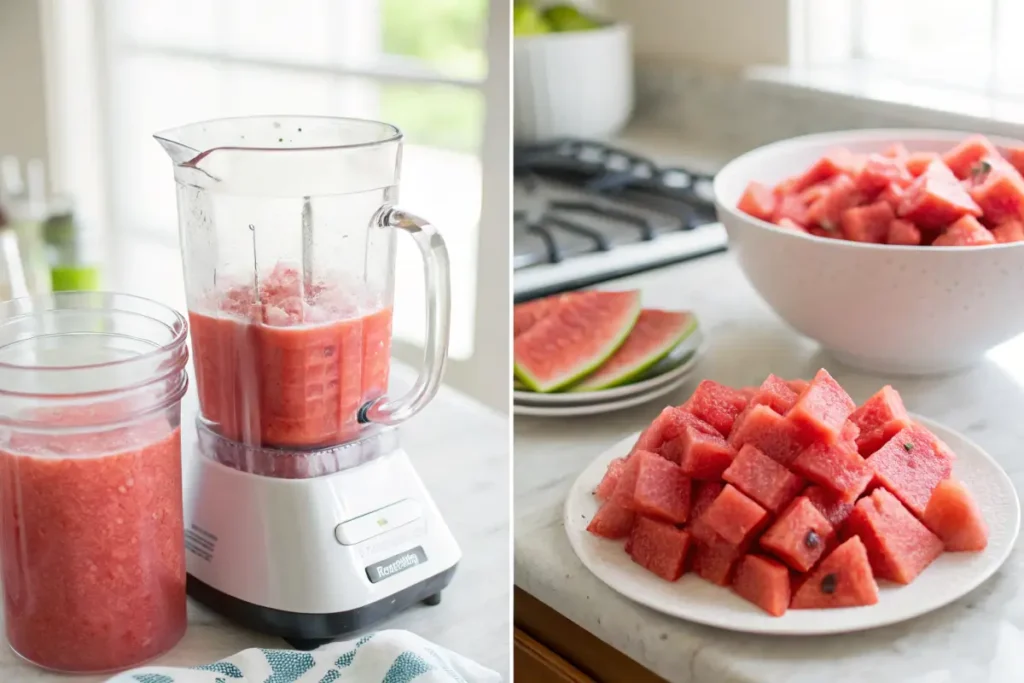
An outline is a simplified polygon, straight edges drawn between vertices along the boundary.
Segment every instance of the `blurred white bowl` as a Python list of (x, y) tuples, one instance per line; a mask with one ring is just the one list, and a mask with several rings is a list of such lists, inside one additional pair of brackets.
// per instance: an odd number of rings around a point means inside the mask
[[(730, 162), (715, 178), (714, 186), (718, 215), (727, 230), (730, 244), (746, 277), (765, 301), (793, 328), (818, 342), (840, 362), (859, 369), (888, 374), (917, 375), (949, 373), (974, 364), (991, 348), (1024, 332), (1024, 243), (974, 247), (911, 247), (868, 244), (817, 237), (780, 228), (735, 209), (748, 182), (756, 180), (770, 185), (804, 170), (829, 150), (841, 146), (858, 153), (879, 152), (895, 142), (903, 142), (910, 151), (945, 151), (969, 134), (964, 132), (909, 129), (847, 131), (798, 137), (758, 148)], [(999, 147), (1021, 142), (992, 137), (988, 138)]]
[(515, 141), (520, 143), (541, 142), (561, 137), (605, 138), (620, 132), (632, 114), (634, 95), (631, 35), (629, 25), (611, 24), (595, 29), (516, 37), (514, 41), (513, 131)]

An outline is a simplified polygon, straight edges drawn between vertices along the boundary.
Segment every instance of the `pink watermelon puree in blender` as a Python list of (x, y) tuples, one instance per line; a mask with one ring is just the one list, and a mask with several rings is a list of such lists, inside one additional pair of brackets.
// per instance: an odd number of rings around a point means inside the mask
[(359, 435), (358, 412), (364, 404), (386, 393), (389, 372), (392, 312), (390, 306), (373, 309), (339, 284), (319, 282), (302, 283), (298, 269), (279, 263), (267, 278), (260, 278), (258, 295), (253, 285), (232, 286), (207, 298), (208, 303), (189, 312), (196, 377), (202, 415), (221, 436), (248, 445), (284, 448), (314, 448), (344, 443)]
[(123, 427), (59, 433), (58, 428), (93, 425), (132, 417), (132, 405), (112, 402), (32, 412), (36, 422), (42, 417), (52, 433), (14, 431), (0, 449), (0, 553), (7, 639), (20, 656), (46, 668), (77, 673), (111, 671), (140, 664), (168, 650), (183, 636), (186, 627), (185, 570), (182, 511), (180, 427), (172, 427), (166, 416), (140, 418)]

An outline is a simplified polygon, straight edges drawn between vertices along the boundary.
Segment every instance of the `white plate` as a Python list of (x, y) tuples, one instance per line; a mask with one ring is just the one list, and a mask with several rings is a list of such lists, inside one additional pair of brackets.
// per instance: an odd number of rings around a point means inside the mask
[(662, 386), (658, 386), (644, 394), (614, 401), (607, 401), (593, 404), (548, 406), (513, 403), (513, 413), (517, 415), (554, 418), (583, 416), (600, 414), (622, 410), (640, 405), (652, 401), (677, 389), (689, 379), (688, 371)]
[(961, 435), (934, 422), (914, 417), (947, 443), (958, 456), (953, 472), (973, 493), (989, 527), (989, 544), (981, 553), (943, 553), (907, 587), (879, 581), (879, 602), (875, 606), (822, 610), (789, 610), (781, 617), (773, 617), (730, 591), (687, 573), (678, 582), (668, 583), (634, 563), (623, 549), (623, 543), (602, 539), (589, 534), (585, 528), (600, 505), (592, 494), (612, 458), (627, 455), (639, 433), (620, 442), (593, 461), (574, 483), (564, 506), (564, 522), (570, 543), (583, 564), (613, 590), (652, 609), (697, 623), (740, 632), (782, 635), (815, 635), (850, 632), (889, 625), (922, 615), (964, 596), (994, 574), (1010, 554), (1019, 529), (1020, 507), (1017, 494), (1008, 476), (990, 455)]
[(534, 406), (545, 406), (590, 405), (644, 394), (675, 380), (689, 373), (706, 349), (700, 329), (697, 329), (668, 355), (671, 357), (693, 352), (691, 356), (679, 366), (643, 381), (599, 391), (587, 392), (574, 392), (542, 393), (513, 390), (513, 402), (519, 404), (528, 404)]

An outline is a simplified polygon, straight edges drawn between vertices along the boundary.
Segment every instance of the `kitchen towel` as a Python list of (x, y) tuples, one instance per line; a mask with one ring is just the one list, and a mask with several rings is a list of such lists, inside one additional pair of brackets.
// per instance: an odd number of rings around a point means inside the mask
[(107, 683), (501, 683), (502, 679), (497, 673), (406, 631), (385, 629), (353, 641), (332, 643), (310, 652), (252, 648), (220, 661), (192, 668), (149, 666), (126, 672), (109, 679)]

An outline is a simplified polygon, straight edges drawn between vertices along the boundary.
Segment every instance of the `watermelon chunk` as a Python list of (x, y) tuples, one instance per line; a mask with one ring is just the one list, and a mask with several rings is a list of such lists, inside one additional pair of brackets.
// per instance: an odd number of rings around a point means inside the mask
[(895, 219), (890, 223), (886, 240), (889, 245), (918, 246), (922, 243), (922, 236), (921, 232), (914, 224), (902, 219)]
[(925, 172), (934, 161), (939, 161), (941, 158), (937, 152), (915, 152), (910, 154), (907, 158), (905, 163), (908, 171), (915, 177), (919, 176)]
[(800, 226), (806, 226), (808, 223), (808, 206), (804, 199), (799, 195), (795, 194), (784, 194), (779, 197), (774, 211), (772, 215), (771, 221), (777, 225), (787, 220)]
[(643, 450), (659, 453), (666, 457), (661, 451), (665, 443), (677, 438), (684, 426), (691, 426), (699, 430), (717, 434), (717, 430), (698, 419), (688, 412), (676, 407), (670, 406), (663, 409), (656, 419), (643, 431), (631, 450), (631, 454)]
[(822, 196), (809, 206), (806, 216), (807, 223), (816, 225), (829, 232), (838, 232), (843, 212), (861, 202), (863, 198), (862, 194), (857, 190), (854, 180), (845, 174), (836, 177)]
[(980, 551), (986, 549), (988, 538), (988, 528), (977, 504), (970, 493), (962, 483), (953, 479), (945, 479), (937, 484), (928, 503), (922, 519), (925, 525), (942, 540), (945, 551)]
[(809, 480), (822, 486), (846, 502), (852, 502), (868, 487), (874, 476), (873, 471), (848, 443), (819, 441), (806, 448), (792, 463), (793, 471)]
[(851, 414), (850, 420), (860, 428), (860, 435), (856, 440), (858, 452), (867, 458), (898, 432), (913, 424), (898, 392), (890, 385), (886, 385), (867, 400)]
[(948, 453), (936, 448), (934, 435), (922, 426), (913, 425), (900, 431), (864, 462), (874, 471), (878, 482), (894, 495), (912, 512), (920, 518), (923, 514), (936, 485), (951, 475), (953, 462)]
[(737, 209), (754, 217), (767, 221), (771, 221), (776, 205), (776, 198), (771, 188), (757, 182), (750, 182), (746, 188), (737, 205)]
[(601, 500), (608, 500), (614, 492), (621, 475), (626, 466), (626, 458), (616, 458), (610, 462), (605, 474), (601, 481), (594, 491), (594, 495)]
[(752, 407), (738, 422), (730, 437), (729, 444), (737, 449), (749, 444), (755, 447), (778, 463), (788, 466), (805, 447), (797, 428), (785, 418), (767, 406), (759, 405)]
[(748, 402), (742, 392), (710, 380), (702, 380), (682, 408), (715, 428), (723, 437), (727, 437), (731, 432), (735, 419), (743, 410)]
[(736, 566), (732, 587), (737, 594), (774, 616), (781, 616), (788, 609), (791, 593), (789, 571), (785, 566), (770, 558), (759, 555), (750, 554), (744, 556)]
[(846, 521), (845, 534), (859, 536), (866, 548), (871, 567), (876, 578), (908, 584), (944, 551), (942, 541), (930, 531), (891, 494), (886, 489), (878, 488), (871, 495), (860, 499)]
[(819, 510), (806, 497), (802, 496), (792, 502), (760, 538), (760, 546), (779, 558), (795, 570), (802, 572), (808, 571), (824, 553), (827, 541), (831, 538), (834, 532), (833, 527)]
[(718, 496), (701, 516), (700, 521), (731, 545), (738, 546), (749, 540), (768, 520), (767, 512), (759, 505), (731, 485), (726, 485)]
[(855, 157), (848, 149), (838, 148), (828, 152), (819, 159), (803, 174), (797, 178), (792, 190), (798, 192), (811, 186), (833, 178), (842, 174), (854, 174), (859, 170), (858, 166), (863, 162)]
[(943, 163), (953, 172), (957, 178), (964, 179), (970, 177), (972, 170), (979, 161), (991, 155), (998, 155), (997, 149), (983, 135), (971, 135), (963, 140), (942, 156)]
[(981, 216), (982, 210), (960, 184), (950, 170), (940, 161), (934, 161), (909, 187), (897, 211), (898, 215), (922, 228), (939, 230), (965, 215)]
[(878, 603), (878, 589), (865, 545), (858, 537), (852, 537), (836, 548), (802, 584), (795, 592), (791, 606), (795, 609), (841, 608), (873, 605)]
[(641, 309), (639, 291), (608, 292), (604, 291), (589, 291), (572, 298), (513, 340), (514, 367), (516, 376), (533, 391), (541, 393), (555, 391), (573, 383), (596, 369), (609, 358), (624, 341), (635, 324)]
[(1008, 165), (994, 167), (989, 166), (982, 179), (970, 189), (970, 195), (982, 210), (987, 220), (994, 224), (1021, 219), (1024, 215), (1024, 178), (1014, 169)]
[(661, 450), (663, 457), (679, 463), (684, 474), (694, 479), (703, 480), (719, 480), (723, 471), (731, 464), (736, 452), (718, 433), (708, 433), (688, 424), (676, 439), (665, 444)]
[(723, 479), (766, 509), (776, 513), (789, 503), (804, 488), (804, 481), (753, 446), (748, 444), (742, 447), (733, 461), (723, 474)]
[(1019, 220), (1011, 220), (998, 225), (991, 230), (993, 237), (997, 243), (1008, 243), (1024, 241), (1024, 224)]
[(691, 513), (691, 519), (695, 520), (700, 517), (703, 513), (719, 495), (724, 487), (723, 483), (719, 481), (701, 481), (696, 483), (693, 497)]
[(906, 193), (906, 187), (891, 182), (877, 197), (877, 201), (882, 201), (889, 204), (895, 213), (898, 208), (902, 200)]
[(842, 428), (847, 419), (857, 406), (844, 390), (825, 369), (820, 369), (805, 391), (801, 395), (787, 414), (786, 420), (794, 426), (799, 434), (809, 442), (818, 439), (833, 441), (838, 439)]
[(690, 511), (691, 484), (678, 465), (654, 454), (644, 451), (635, 455), (633, 459), (638, 460), (636, 482), (633, 497), (632, 510), (644, 516), (675, 524), (681, 524), (687, 521)]
[(997, 243), (991, 232), (972, 216), (963, 216), (951, 225), (939, 236), (933, 241), (932, 246), (941, 247), (983, 246)]
[(570, 392), (598, 391), (622, 385), (635, 380), (650, 368), (664, 358), (697, 328), (697, 322), (692, 313), (643, 308), (624, 343), (592, 374), (570, 388)]
[(891, 157), (875, 154), (868, 154), (864, 164), (856, 178), (856, 187), (862, 192), (869, 195), (876, 194), (891, 184), (903, 187), (910, 185), (913, 181), (914, 177), (906, 168), (904, 157)]
[(695, 547), (692, 565), (693, 571), (707, 581), (722, 586), (728, 586), (735, 566), (745, 551), (744, 547), (731, 544), (712, 533), (712, 540), (695, 540)]
[(678, 580), (684, 571), (685, 562), (690, 543), (690, 537), (687, 532), (667, 523), (638, 516), (633, 524), (628, 544), (629, 553), (633, 561), (669, 582)]
[(655, 455), (645, 451), (638, 451), (627, 458), (626, 462), (620, 473), (614, 489), (607, 502), (612, 503), (624, 508), (632, 510), (636, 484), (639, 474), (640, 463), (643, 459), (642, 455)]
[(854, 507), (853, 503), (844, 501), (841, 497), (818, 485), (811, 485), (801, 493), (812, 503), (825, 518), (834, 529), (839, 529)]
[(895, 219), (895, 214), (891, 205), (885, 201), (879, 201), (868, 205), (850, 208), (843, 212), (841, 222), (844, 236), (849, 240), (870, 243), (885, 243), (891, 222)]
[(755, 392), (750, 401), (750, 405), (766, 405), (779, 414), (784, 415), (795, 402), (798, 394), (783, 380), (773, 374), (769, 375)]
[(587, 531), (597, 536), (614, 540), (627, 537), (630, 533), (636, 514), (631, 510), (609, 501), (603, 504), (588, 525)]

